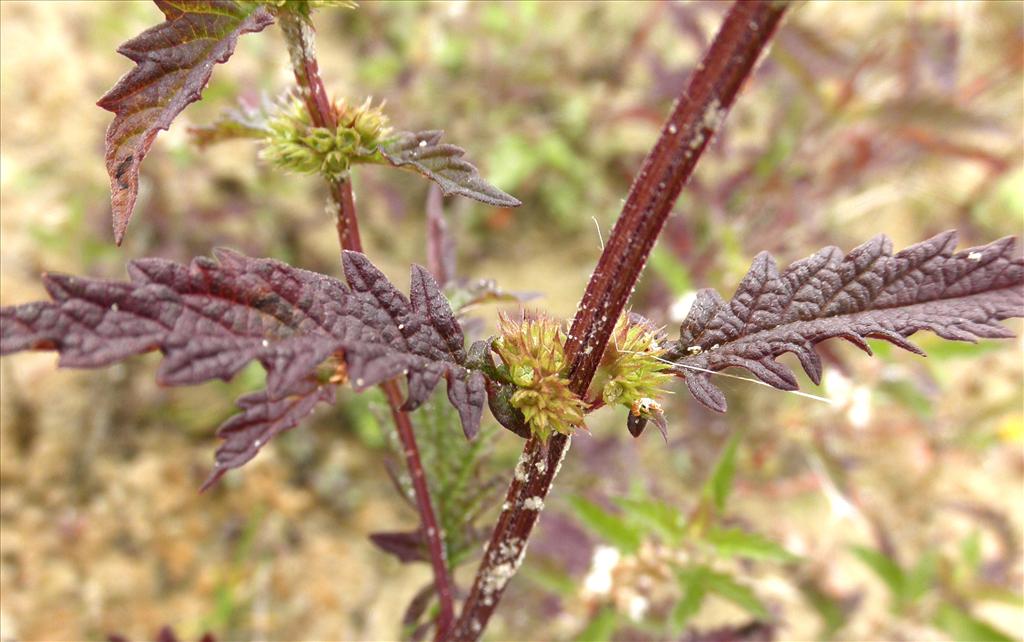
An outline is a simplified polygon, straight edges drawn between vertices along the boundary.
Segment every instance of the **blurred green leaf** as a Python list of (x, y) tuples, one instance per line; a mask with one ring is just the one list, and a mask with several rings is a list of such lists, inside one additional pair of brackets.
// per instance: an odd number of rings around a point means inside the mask
[(742, 430), (735, 430), (730, 437), (723, 450), (704, 488), (703, 493), (706, 498), (711, 500), (718, 511), (723, 511), (732, 489), (735, 470), (735, 462), (738, 446), (742, 438)]
[(674, 633), (681, 633), (688, 621), (699, 612), (706, 595), (704, 580), (704, 567), (699, 567), (687, 573), (680, 573), (678, 577), (683, 594), (682, 599), (674, 606), (670, 618)]
[(654, 247), (649, 257), (648, 266), (667, 286), (673, 295), (679, 296), (693, 289), (692, 279), (684, 263), (669, 250), (660, 244)]
[(757, 533), (747, 532), (737, 528), (713, 528), (703, 535), (704, 541), (712, 545), (720, 555), (731, 557), (739, 557), (780, 562), (790, 562), (799, 558), (778, 544)]
[(822, 620), (822, 629), (817, 637), (823, 640), (833, 640), (836, 633), (841, 630), (847, 621), (847, 616), (839, 601), (826, 593), (818, 586), (809, 582), (800, 585), (800, 589), (805, 599)]
[(932, 400), (919, 389), (913, 382), (903, 379), (882, 381), (876, 388), (879, 393), (888, 397), (900, 405), (910, 410), (920, 417), (926, 419), (931, 418), (934, 413)]
[(731, 575), (717, 572), (707, 567), (697, 567), (701, 575), (700, 579), (705, 590), (733, 603), (759, 619), (768, 619), (770, 615), (765, 606), (750, 588), (737, 582)]
[(626, 522), (621, 516), (610, 513), (598, 505), (579, 496), (574, 496), (569, 499), (570, 506), (577, 517), (582, 523), (600, 537), (624, 552), (629, 553), (635, 552), (639, 548), (642, 538), (642, 533), (633, 525)]
[(577, 642), (606, 642), (612, 640), (612, 637), (618, 624), (618, 613), (613, 607), (607, 606), (600, 609), (590, 621), (586, 628), (575, 638)]
[(533, 583), (542, 589), (557, 595), (564, 596), (574, 595), (578, 590), (578, 582), (563, 571), (550, 565), (541, 563), (530, 563), (529, 558), (520, 573), (526, 580)]
[(939, 558), (937, 552), (932, 550), (924, 553), (918, 562), (904, 577), (904, 588), (903, 597), (908, 604), (916, 601), (925, 595), (934, 585), (938, 569)]
[(981, 547), (981, 531), (974, 530), (960, 542), (960, 551), (962, 563), (965, 568), (967, 577), (972, 577), (976, 574), (980, 566), (982, 558)]
[(1013, 638), (988, 624), (963, 611), (949, 604), (940, 604), (933, 619), (934, 626), (948, 634), (955, 640), (966, 642), (1012, 642)]
[(673, 506), (654, 500), (635, 498), (618, 498), (614, 500), (628, 520), (643, 530), (645, 534), (657, 535), (667, 544), (679, 544), (683, 540), (685, 519), (681, 512)]
[(852, 546), (851, 550), (857, 558), (876, 574), (889, 589), (893, 600), (893, 609), (899, 611), (903, 608), (906, 586), (906, 580), (903, 570), (889, 557), (877, 550), (861, 546)]

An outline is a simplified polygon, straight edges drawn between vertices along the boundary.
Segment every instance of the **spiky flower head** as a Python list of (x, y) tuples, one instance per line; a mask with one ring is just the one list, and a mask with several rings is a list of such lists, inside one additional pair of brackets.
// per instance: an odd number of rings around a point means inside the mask
[(290, 95), (280, 102), (279, 108), (268, 119), (266, 125), (267, 132), (260, 158), (297, 173), (317, 174), (336, 179), (345, 177), (354, 162), (380, 162), (378, 150), (392, 132), (382, 104), (375, 107), (369, 98), (357, 107), (342, 101), (335, 101), (333, 107), (338, 125), (333, 129), (313, 126), (304, 102), (297, 95)]
[(659, 331), (648, 321), (638, 315), (628, 313), (619, 317), (594, 379), (594, 387), (606, 405), (622, 405), (630, 408), (632, 413), (644, 416), (651, 414), (648, 410), (658, 405), (653, 401), (666, 392), (660, 387), (673, 377), (667, 371), (671, 366), (658, 359), (665, 353)]
[(308, 18), (311, 11), (315, 9), (328, 8), (334, 8), (355, 9), (358, 5), (355, 1), (351, 0), (260, 0), (260, 4), (268, 6), (280, 11), (287, 11), (295, 13), (303, 17)]
[(565, 336), (560, 323), (543, 315), (524, 315), (516, 320), (501, 312), (498, 325), (500, 334), (492, 343), (492, 348), (502, 359), (509, 381), (519, 389), (510, 398), (511, 405), (521, 411), (534, 434), (545, 440), (554, 432), (570, 434), (574, 426), (582, 426), (584, 417), (584, 402), (569, 389), (569, 381), (564, 377), (565, 357), (564, 350)]

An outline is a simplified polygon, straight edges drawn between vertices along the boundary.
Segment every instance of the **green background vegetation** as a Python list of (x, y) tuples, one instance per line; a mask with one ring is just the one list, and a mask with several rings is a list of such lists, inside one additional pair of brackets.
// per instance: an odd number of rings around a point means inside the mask
[[(513, 582), (489, 633), (493, 639), (659, 637), (772, 616), (780, 639), (971, 639), (1024, 630), (1021, 598), (1024, 460), (1021, 340), (966, 345), (920, 336), (927, 360), (878, 345), (875, 360), (837, 342), (826, 345), (826, 383), (803, 389), (835, 400), (835, 406), (723, 378), (731, 412), (723, 417), (699, 408), (677, 384), (668, 405), (669, 444), (651, 428), (637, 441), (628, 436), (624, 409), (604, 409), (587, 419), (592, 434), (576, 438), (520, 575)], [(208, 628), (226, 639), (393, 639), (410, 598), (431, 580), (427, 566), (403, 566), (368, 543), (370, 532), (414, 529), (417, 518), (391, 486), (382, 461), (397, 459), (386, 407), (376, 395), (346, 396), (204, 495), (195, 493), (212, 462), (214, 427), (233, 412), (232, 399), (261, 383), (257, 367), (230, 383), (164, 390), (154, 385), (155, 355), (96, 372), (55, 371), (54, 355), (6, 357), (0, 365), (0, 637), (4, 639), (97, 639), (115, 630), (142, 640), (166, 622), (190, 639)], [(631, 306), (674, 331), (688, 293), (711, 285), (728, 295), (760, 249), (789, 262), (830, 243), (846, 248), (885, 232), (899, 248), (951, 227), (962, 231), (962, 247), (1021, 232), (1024, 214), (1022, 59), (1024, 16), (1019, 2), (806, 3), (794, 10), (675, 209)], [(721, 3), (398, 3), (316, 13), (320, 62), (328, 88), (353, 102), (386, 99), (392, 123), (408, 129), (443, 128), (493, 183), (524, 201), (516, 211), (453, 198), (444, 204), (463, 279), (495, 278), (503, 289), (540, 292), (533, 304), (563, 318), (571, 315), (601, 249), (596, 223), (606, 238), (635, 171), (725, 8)], [(292, 80), (279, 31), (246, 36), (203, 95), (156, 144), (143, 167), (138, 211), (122, 248), (112, 242), (102, 140), (110, 115), (93, 104), (130, 66), (114, 47), (162, 18), (149, 3), (0, 3), (0, 7), (0, 303), (7, 305), (42, 298), (41, 270), (122, 278), (127, 259), (152, 255), (183, 261), (222, 245), (335, 275), (340, 271), (333, 221), (324, 213), (322, 180), (278, 174), (244, 140), (200, 152), (187, 141), (186, 126), (210, 122), (237, 100), (276, 94)], [(480, 446), (466, 447), (445, 403), (414, 415), (438, 487), (448, 488), (440, 515), (450, 525), (490, 500), (478, 524), (485, 536), (500, 502), (462, 480), (493, 478), (499, 496), (518, 455), (520, 439), (489, 422)], [(354, 179), (367, 253), (401, 285), (411, 262), (425, 263), (425, 180), (385, 168), (356, 168)], [(616, 548), (619, 561), (605, 585), (595, 579), (595, 546)], [(460, 532), (448, 549), (472, 560), (479, 550), (471, 532)], [(481, 337), (494, 332), (495, 309), (483, 306)], [(469, 455), (488, 457), (465, 469), (450, 461)], [(457, 576), (468, 587), (472, 563)]]

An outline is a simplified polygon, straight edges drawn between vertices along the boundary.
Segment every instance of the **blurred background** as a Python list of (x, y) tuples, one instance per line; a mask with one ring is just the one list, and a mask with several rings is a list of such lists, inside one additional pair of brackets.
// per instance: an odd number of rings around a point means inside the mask
[[(622, 409), (604, 409), (587, 418), (591, 433), (576, 437), (523, 566), (486, 634), (489, 639), (700, 639), (714, 631), (788, 640), (1021, 639), (1024, 482), (1021, 339), (961, 345), (919, 335), (927, 360), (874, 342), (875, 359), (837, 341), (821, 346), (827, 373), (820, 389), (802, 378), (802, 389), (834, 400), (829, 404), (721, 377), (731, 408), (726, 416), (702, 409), (675, 383), (667, 446), (654, 429), (631, 439)], [(414, 530), (418, 518), (395, 487), (404, 485), (386, 407), (377, 395), (344, 395), (203, 496), (196, 492), (212, 463), (216, 426), (234, 412), (233, 399), (263, 382), (258, 366), (228, 383), (172, 390), (154, 385), (155, 354), (96, 372), (57, 371), (51, 354), (28, 354), (0, 361), (0, 637), (4, 640), (97, 640), (114, 631), (142, 641), (168, 623), (186, 640), (209, 630), (228, 640), (390, 640), (409, 635), (417, 620), (406, 606), (432, 579), (426, 564), (403, 564), (369, 542), (371, 532)], [(832, 243), (846, 250), (882, 232), (899, 248), (956, 227), (963, 248), (1021, 232), (1024, 221), (1022, 156), (1024, 8), (1015, 2), (803, 3), (791, 13), (678, 203), (631, 304), (673, 334), (696, 287), (717, 287), (728, 297), (758, 251), (769, 250), (784, 264)], [(453, 198), (442, 205), (456, 248), (458, 278), (448, 289), (460, 297), (492, 278), (502, 290), (539, 293), (529, 305), (569, 318), (601, 249), (598, 228), (607, 236), (638, 165), (728, 5), (712, 2), (396, 2), (315, 13), (320, 63), (328, 88), (339, 98), (385, 100), (393, 123), (404, 129), (443, 128), (495, 184), (524, 201), (513, 211)], [(157, 141), (143, 166), (139, 204), (123, 248), (112, 244), (102, 140), (110, 115), (93, 104), (131, 65), (115, 48), (163, 17), (147, 2), (2, 2), (0, 6), (0, 304), (43, 299), (39, 275), (44, 270), (123, 279), (126, 260), (148, 255), (184, 261), (222, 245), (338, 276), (338, 250), (321, 180), (276, 173), (245, 140), (197, 151), (186, 132), (238, 103), (276, 95), (293, 81), (278, 29), (245, 36), (202, 96)], [(463, 562), (456, 580), (466, 590), (522, 443), (488, 418), (480, 442), (467, 446), (443, 401), (413, 415), (454, 553)], [(411, 262), (425, 263), (427, 183), (413, 175), (373, 167), (356, 169), (354, 180), (366, 252), (402, 288)], [(497, 305), (477, 306), (472, 339), (492, 334)]]

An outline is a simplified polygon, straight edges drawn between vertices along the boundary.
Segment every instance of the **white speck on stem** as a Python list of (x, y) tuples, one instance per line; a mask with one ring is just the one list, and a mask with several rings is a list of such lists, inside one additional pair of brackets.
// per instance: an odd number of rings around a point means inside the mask
[(110, 307), (110, 310), (115, 311), (115, 312), (119, 310), (119, 307), (117, 303), (112, 303)]
[(674, 124), (670, 124), (668, 127), (668, 131), (669, 133), (675, 135), (678, 131), (678, 127)]
[(523, 506), (524, 510), (529, 510), (540, 511), (544, 508), (544, 503), (543, 499), (539, 496), (533, 496), (535, 497), (530, 497), (524, 500)]
[(427, 141), (425, 140), (421, 140), (420, 142), (419, 140), (418, 146), (421, 148), (423, 148), (427, 146)]
[(973, 251), (969, 253), (967, 258), (972, 261), (978, 262), (982, 259), (983, 255), (981, 252)]
[(365, 383), (363, 378), (357, 378), (355, 382), (357, 386), (363, 386), (364, 384)]
[(518, 481), (525, 483), (529, 480), (529, 476), (526, 458), (526, 453), (524, 452), (517, 463), (514, 470), (514, 478)]
[(269, 342), (267, 339), (263, 339), (261, 342), (262, 346), (265, 347), (269, 347)]

